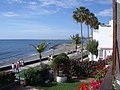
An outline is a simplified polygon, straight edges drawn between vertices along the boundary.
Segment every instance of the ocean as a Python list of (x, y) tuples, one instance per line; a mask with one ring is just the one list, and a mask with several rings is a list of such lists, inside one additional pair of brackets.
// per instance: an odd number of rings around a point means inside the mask
[[(27, 57), (32, 56), (36, 54), (37, 54), (37, 53), (34, 48), (29, 45), (30, 44), (38, 45), (38, 44), (42, 42), (40, 41), (44, 41), (42, 40), (24, 40), (20, 39), (22, 40), (18, 39), (20, 40), (0, 40), (0, 63), (4, 63), (14, 60), (18, 60), (23, 59)], [(51, 43), (50, 46), (47, 47), (49, 47), (53, 46), (57, 44), (69, 43), (73, 42), (70, 40), (44, 40), (46, 43)], [(45, 51), (49, 50), (49, 48), (45, 48), (47, 49)]]

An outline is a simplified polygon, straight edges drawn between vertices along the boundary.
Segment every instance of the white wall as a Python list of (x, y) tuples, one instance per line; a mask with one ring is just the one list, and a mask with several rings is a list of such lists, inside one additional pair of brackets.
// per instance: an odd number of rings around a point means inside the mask
[(117, 0), (118, 3), (120, 3), (120, 0)]
[(97, 47), (102, 48), (112, 48), (113, 46), (113, 27), (101, 27), (100, 25), (99, 30), (99, 46)]
[[(94, 30), (93, 35), (93, 39), (97, 40), (99, 43), (98, 48), (99, 50), (103, 50), (103, 54), (102, 58), (105, 59), (107, 56), (112, 54), (113, 40), (113, 20), (109, 21), (109, 24), (106, 26), (99, 26), (99, 29), (98, 30)], [(91, 53), (89, 56), (89, 57), (91, 61)], [(99, 53), (97, 59), (98, 61), (99, 58)], [(94, 59), (95, 60), (96, 60), (95, 56)]]
[[(110, 27), (103, 27), (101, 26), (99, 27), (99, 35), (98, 35), (99, 36), (99, 46), (98, 46), (99, 50), (103, 50), (103, 59), (105, 59), (108, 56), (112, 54), (112, 47), (113, 47), (113, 20), (109, 21), (109, 25), (108, 26)], [(110, 26), (109, 25), (110, 25)]]

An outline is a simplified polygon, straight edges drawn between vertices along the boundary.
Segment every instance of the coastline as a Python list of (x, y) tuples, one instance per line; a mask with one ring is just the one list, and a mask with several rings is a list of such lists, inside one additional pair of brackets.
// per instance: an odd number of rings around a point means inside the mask
[[(62, 53), (66, 53), (72, 50), (74, 51), (75, 50), (75, 46), (76, 45), (72, 44), (62, 43), (64, 44), (60, 44), (54, 47), (55, 48), (53, 52), (53, 49), (51, 49), (42, 53), (42, 58), (46, 58), (47, 57), (51, 54), (58, 55), (56, 54)], [(37, 60), (39, 59), (39, 56), (37, 52), (35, 55), (29, 56), (25, 58), (22, 59), (25, 61), (25, 62)], [(0, 63), (0, 67), (11, 65), (13, 63), (15, 63), (19, 60), (13, 60), (9, 61)]]

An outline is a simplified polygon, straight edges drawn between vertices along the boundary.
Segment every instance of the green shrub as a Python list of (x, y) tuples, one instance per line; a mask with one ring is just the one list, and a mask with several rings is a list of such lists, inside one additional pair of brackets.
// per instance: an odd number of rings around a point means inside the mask
[(15, 73), (11, 71), (6, 71), (8, 72), (2, 71), (4, 72), (0, 72), (0, 87), (1, 87), (14, 82), (15, 80)]
[(98, 56), (98, 41), (94, 40), (89, 40), (88, 45), (87, 43), (86, 50), (87, 50), (93, 54), (97, 56)]
[(59, 71), (61, 71), (61, 69), (64, 74), (68, 74), (69, 73), (69, 69), (68, 71), (70, 61), (68, 56), (64, 53), (62, 53), (60, 54), (53, 60), (52, 64), (52, 68), (53, 68), (57, 71), (57, 75), (59, 75)]
[(35, 67), (28, 68), (30, 69), (23, 70), (20, 72), (20, 76), (24, 78), (25, 78), (26, 82), (26, 84), (31, 85), (37, 85), (42, 83), (46, 83), (44, 82), (49, 78), (48, 75), (49, 74), (47, 66), (46, 68), (45, 65), (43, 67), (39, 66)]

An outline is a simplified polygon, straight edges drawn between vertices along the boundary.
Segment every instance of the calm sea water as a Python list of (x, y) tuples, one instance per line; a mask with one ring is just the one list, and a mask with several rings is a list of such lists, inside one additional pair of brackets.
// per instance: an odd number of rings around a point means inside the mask
[[(42, 40), (0, 40), (0, 64), (2, 62), (6, 62), (12, 60), (16, 60), (21, 59), (26, 57), (31, 56), (37, 53), (36, 52), (34, 49), (35, 48), (33, 48), (28, 44), (34, 44), (35, 45), (39, 44)], [(45, 40), (46, 43), (51, 43), (50, 47), (51, 46), (53, 46), (57, 44), (67, 43), (71, 43), (73, 41), (69, 40)], [(48, 48), (45, 49), (48, 50)]]

